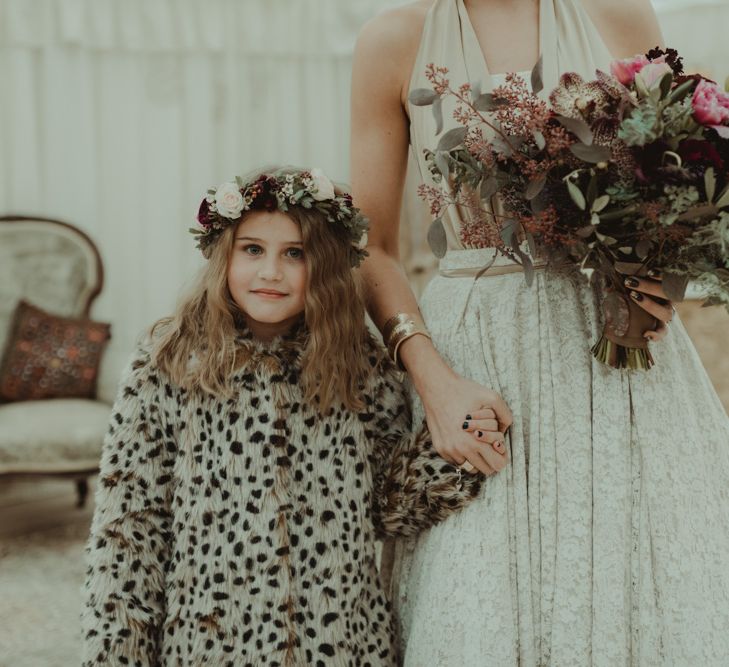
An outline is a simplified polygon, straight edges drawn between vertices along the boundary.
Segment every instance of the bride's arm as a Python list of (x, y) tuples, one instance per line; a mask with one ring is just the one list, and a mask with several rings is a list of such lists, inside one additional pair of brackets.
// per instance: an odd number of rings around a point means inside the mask
[[(368, 248), (370, 255), (363, 265), (369, 312), (378, 328), (397, 312), (417, 313), (418, 305), (399, 260), (398, 240), (399, 218), (408, 155), (409, 125), (404, 103), (428, 3), (417, 3), (379, 15), (364, 27), (355, 50), (352, 84), (351, 180), (355, 202), (371, 220)], [(448, 367), (429, 340), (423, 336), (415, 336), (402, 343), (400, 357), (423, 401), (435, 448), (446, 460), (459, 464), (467, 459), (486, 475), (499, 470), (506, 464), (506, 457), (461, 429), (467, 415), (484, 407), (494, 410), (501, 425), (501, 432), (483, 433), (483, 440), (503, 439), (503, 431), (511, 424), (511, 414), (501, 398), (494, 392), (461, 377)]]

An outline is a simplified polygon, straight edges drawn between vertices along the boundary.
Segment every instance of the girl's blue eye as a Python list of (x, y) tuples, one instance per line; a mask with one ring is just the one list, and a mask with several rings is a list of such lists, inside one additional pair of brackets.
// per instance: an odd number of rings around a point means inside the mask
[(293, 259), (299, 259), (303, 258), (303, 250), (300, 248), (292, 247), (294, 248), (290, 248), (286, 251), (289, 257)]
[(257, 255), (262, 254), (263, 250), (260, 245), (255, 244), (251, 244), (244, 246), (243, 251), (251, 255)]

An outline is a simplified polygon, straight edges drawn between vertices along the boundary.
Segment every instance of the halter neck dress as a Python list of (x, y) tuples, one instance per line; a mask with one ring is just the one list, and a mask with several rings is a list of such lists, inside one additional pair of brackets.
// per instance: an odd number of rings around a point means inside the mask
[[(463, 232), (468, 223), (453, 210), (444, 220), (448, 250), (419, 304), (437, 348), (454, 370), (502, 394), (515, 416), (507, 438), (512, 462), (485, 484), (481, 496), (467, 509), (418, 537), (395, 544), (391, 589), (399, 618), (404, 664), (410, 667), (482, 667), (682, 666), (729, 665), (729, 420), (680, 321), (674, 318), (668, 337), (651, 347), (657, 365), (648, 372), (623, 372), (606, 367), (592, 357), (589, 346), (598, 339), (602, 324), (596, 293), (576, 271), (538, 271), (530, 288), (521, 273), (502, 268), (509, 262), (498, 257), (492, 269), (474, 282), (474, 276), (496, 253)], [(479, 81), (484, 92), (494, 86), (463, 0), (435, 0), (426, 20), (410, 88), (430, 87), (424, 75), (428, 63), (448, 67), (451, 85)], [(578, 0), (541, 0), (540, 39), (546, 93), (556, 85), (561, 71), (576, 71), (586, 77), (608, 67), (611, 56)], [(430, 109), (411, 106), (411, 146), (424, 182), (430, 182), (422, 151), (438, 143)], [(447, 106), (444, 132), (457, 124)], [(416, 421), (425, 415), (417, 397), (413, 396)], [(422, 220), (423, 235), (430, 221)]]

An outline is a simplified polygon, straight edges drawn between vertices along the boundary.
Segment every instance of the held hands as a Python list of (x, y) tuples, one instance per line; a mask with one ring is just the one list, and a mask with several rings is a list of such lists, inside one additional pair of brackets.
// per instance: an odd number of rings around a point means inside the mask
[(667, 297), (662, 287), (660, 273), (648, 272), (652, 279), (645, 279), (633, 277), (626, 277), (624, 283), (629, 292), (631, 299), (638, 305), (658, 320), (658, 327), (654, 330), (645, 332), (644, 337), (651, 341), (656, 342), (664, 338), (668, 332), (668, 325), (673, 318), (674, 310), (672, 303)]
[[(423, 398), (427, 421), (435, 448), (442, 458), (461, 467), (467, 472), (480, 472), (486, 475), (492, 475), (503, 469), (510, 459), (505, 444), (505, 432), (512, 423), (512, 414), (504, 401), (497, 393), (453, 373), (450, 379), (438, 385), (438, 390)], [(464, 406), (470, 411), (464, 413)]]

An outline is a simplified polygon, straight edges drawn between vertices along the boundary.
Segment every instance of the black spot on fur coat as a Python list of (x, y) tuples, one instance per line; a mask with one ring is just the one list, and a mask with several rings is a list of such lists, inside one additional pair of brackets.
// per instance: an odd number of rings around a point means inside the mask
[(259, 667), (263, 665), (398, 665), (395, 623), (376, 568), (375, 536), (412, 533), (429, 527), (465, 505), (479, 492), (480, 476), (462, 475), (433, 451), (427, 431), (412, 436), (407, 401), (397, 375), (373, 340), (372, 363), (376, 369), (366, 393), (367, 408), (359, 414), (340, 409), (321, 419), (302, 400), (298, 379), (303, 334), (297, 333), (267, 346), (248, 340), (255, 350), (254, 362), (233, 376), (238, 395), (229, 401), (177, 388), (151, 363), (147, 351), (139, 349), (120, 388), (103, 451), (94, 518), (88, 545), (83, 625), (84, 665)]

